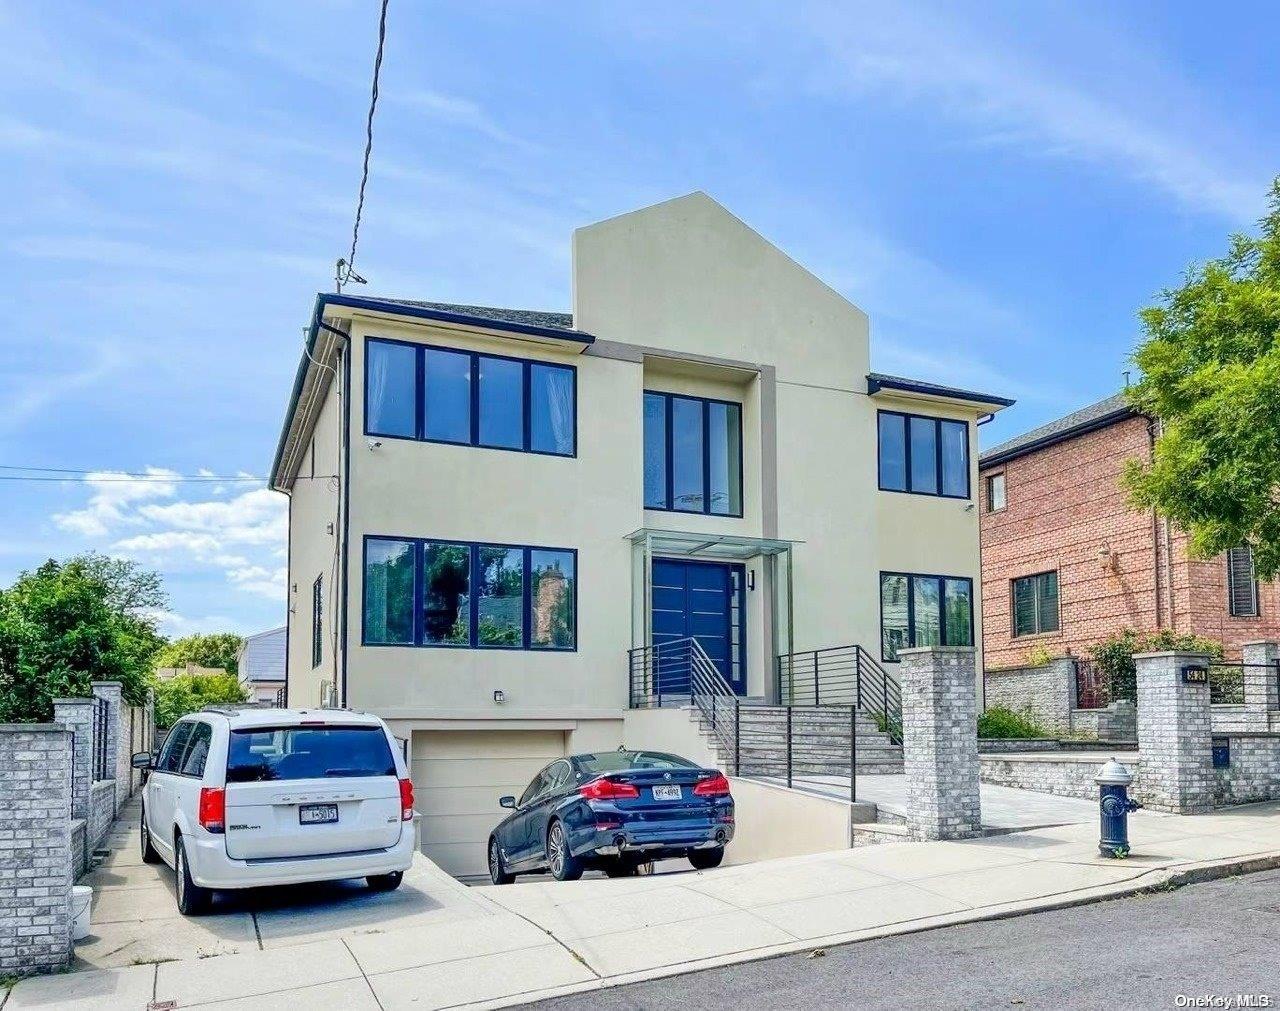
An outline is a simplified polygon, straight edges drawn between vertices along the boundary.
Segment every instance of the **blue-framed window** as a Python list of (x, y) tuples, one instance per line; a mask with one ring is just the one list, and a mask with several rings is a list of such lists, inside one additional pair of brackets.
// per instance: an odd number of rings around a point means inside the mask
[(880, 572), (882, 648), (881, 653), (883, 661), (897, 662), (899, 649), (940, 645), (953, 646), (972, 646), (974, 641), (973, 581), (965, 577), (889, 572)]
[(568, 651), (576, 649), (577, 591), (577, 549), (431, 539), (367, 536), (364, 541), (363, 645), (406, 645), (440, 647)]
[(323, 636), (322, 632), (323, 616), (323, 574), (317, 576), (313, 583), (312, 594), (312, 669), (319, 667), (322, 660), (323, 648)]
[(646, 509), (702, 513), (742, 517), (742, 404), (655, 391), (644, 391), (644, 504)]
[(576, 368), (572, 366), (377, 338), (366, 338), (364, 427), (366, 435), (475, 446), (569, 457), (576, 456)]
[(880, 490), (965, 499), (970, 498), (969, 427), (967, 422), (881, 410), (878, 414), (878, 466)]

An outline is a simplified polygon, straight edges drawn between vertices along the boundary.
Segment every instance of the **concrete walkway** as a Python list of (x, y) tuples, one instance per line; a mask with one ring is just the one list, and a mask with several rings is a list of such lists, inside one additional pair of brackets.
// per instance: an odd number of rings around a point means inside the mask
[[(1123, 861), (1102, 860), (1096, 853), (1096, 824), (1075, 824), (959, 842), (896, 843), (698, 872), (570, 883), (537, 880), (505, 887), (464, 888), (422, 858), (396, 894), (373, 897), (354, 884), (271, 891), (207, 919), (182, 920), (171, 903), (172, 871), (137, 864), (136, 831), (126, 824), (113, 835), (122, 848), (99, 873), (93, 941), (81, 946), (83, 964), (106, 965), (121, 958), (178, 960), (101, 968), (23, 981), (14, 987), (2, 1011), (32, 1008), (145, 1008), (153, 1001), (184, 1007), (430, 1008), (503, 1005), (869, 938), (1109, 898), (1183, 878), (1280, 865), (1280, 804), (1272, 802), (1194, 818), (1138, 814), (1132, 820), (1133, 856)], [(215, 954), (219, 944), (236, 950)]]

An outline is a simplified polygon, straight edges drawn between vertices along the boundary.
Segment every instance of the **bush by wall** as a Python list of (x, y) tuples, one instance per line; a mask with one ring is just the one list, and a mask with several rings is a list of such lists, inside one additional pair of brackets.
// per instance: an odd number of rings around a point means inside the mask
[(1166, 628), (1153, 633), (1140, 633), (1133, 629), (1127, 628), (1088, 649), (1090, 656), (1110, 681), (1112, 700), (1125, 699), (1136, 702), (1136, 666), (1133, 659), (1134, 654), (1148, 652), (1167, 652), (1172, 651), (1204, 653), (1219, 661), (1223, 655), (1223, 644), (1219, 641), (1189, 633), (1176, 633)]
[(994, 706), (979, 714), (978, 721), (978, 738), (997, 739), (1043, 738), (1054, 736), (1050, 730), (1041, 724), (1031, 710), (1018, 712), (1002, 706)]

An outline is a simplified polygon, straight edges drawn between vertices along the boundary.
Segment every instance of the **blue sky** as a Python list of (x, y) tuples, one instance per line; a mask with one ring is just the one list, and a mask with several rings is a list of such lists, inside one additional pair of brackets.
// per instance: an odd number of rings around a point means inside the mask
[[(393, 0), (359, 265), (372, 293), (561, 310), (569, 305), (569, 235), (573, 227), (695, 189), (706, 190), (870, 313), (875, 368), (1015, 396), (1020, 403), (983, 431), (987, 445), (1115, 391), (1137, 333), (1135, 312), (1195, 261), (1221, 252), (1228, 232), (1252, 226), (1280, 160), (1280, 93), (1274, 86), (1275, 10), (1172, 3), (862, 5), (855, 3), (435, 3)], [(332, 263), (348, 247), (376, 22), (375, 0), (196, 4), (0, 2), (0, 34), (7, 48), (0, 112), (7, 309), (0, 374), (0, 464), (157, 473), (151, 481), (1, 482), (0, 579), (52, 557), (90, 548), (134, 557), (164, 572), (173, 600), (165, 631), (254, 630), (283, 622), (285, 500), (250, 482), (172, 482), (166, 474), (264, 474), (270, 462), (313, 293), (331, 287)]]

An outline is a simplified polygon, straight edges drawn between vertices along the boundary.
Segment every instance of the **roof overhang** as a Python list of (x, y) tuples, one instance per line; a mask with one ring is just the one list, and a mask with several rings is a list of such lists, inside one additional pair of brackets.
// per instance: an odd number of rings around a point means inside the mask
[(791, 550), (793, 546), (804, 542), (771, 538), (760, 538), (737, 535), (675, 531), (652, 528), (641, 528), (626, 536), (634, 544), (648, 543), (652, 553), (670, 556), (691, 556), (724, 560), (743, 561), (762, 556), (783, 554)]
[(993, 414), (1014, 404), (1013, 399), (931, 383), (874, 373), (866, 376), (868, 395), (875, 397), (879, 396), (968, 407), (987, 414)]
[(1047, 434), (1039, 438), (1026, 442), (1003, 451), (994, 451), (979, 456), (979, 467), (983, 468), (1000, 465), (1035, 452), (1099, 430), (1126, 419), (1142, 415), (1143, 414), (1131, 405), (1127, 405), (1092, 419), (1085, 423)]

